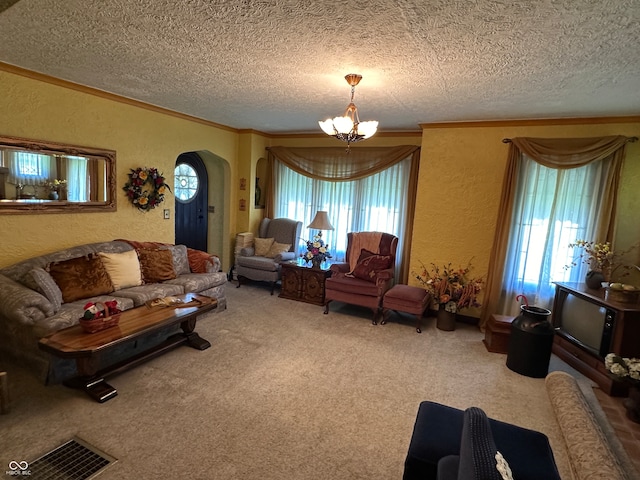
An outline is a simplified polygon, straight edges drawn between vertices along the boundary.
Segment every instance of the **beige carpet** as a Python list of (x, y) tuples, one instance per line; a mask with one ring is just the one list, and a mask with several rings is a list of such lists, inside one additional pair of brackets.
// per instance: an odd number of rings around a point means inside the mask
[[(562, 477), (571, 478), (563, 442), (542, 380), (525, 377), (510, 371), (505, 364), (506, 356), (487, 352), (481, 340), (483, 336), (474, 326), (460, 325), (453, 333), (436, 330), (434, 318), (425, 319), (422, 335), (415, 333), (412, 318), (393, 316), (388, 325), (371, 326), (368, 312), (354, 307), (333, 305), (329, 315), (323, 315), (321, 307), (270, 296), (265, 288), (248, 285), (238, 289), (229, 284), (227, 312), (205, 316), (196, 330), (213, 345), (205, 352), (183, 347), (109, 380), (120, 395), (104, 404), (95, 403), (82, 393), (62, 386), (43, 387), (29, 374), (8, 364), (0, 367), (8, 370), (12, 400), (10, 414), (0, 416), (0, 472), (11, 461), (30, 461), (76, 435), (119, 460), (98, 478), (173, 479), (177, 478), (289, 480), (300, 479), (400, 479), (418, 405), (424, 399), (462, 408), (480, 406), (492, 417), (548, 434)], [(553, 356), (552, 369), (570, 369)]]

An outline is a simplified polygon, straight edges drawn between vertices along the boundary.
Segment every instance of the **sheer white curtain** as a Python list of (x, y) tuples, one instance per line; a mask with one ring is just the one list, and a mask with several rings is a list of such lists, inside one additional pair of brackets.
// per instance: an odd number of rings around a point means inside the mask
[[(297, 173), (280, 162), (274, 162), (275, 212), (274, 217), (284, 217), (303, 221), (303, 240), (309, 239), (316, 231), (310, 231), (306, 227), (312, 220), (318, 210), (326, 210), (335, 230), (323, 232), (323, 237), (330, 247), (333, 262), (344, 260), (347, 243), (347, 233), (361, 231), (379, 231), (393, 234), (400, 238), (404, 238), (405, 215), (407, 211), (409, 177), (411, 168), (411, 157), (379, 173), (355, 181), (331, 181), (315, 180)], [(397, 257), (402, 259), (401, 241), (398, 245)], [(305, 246), (302, 242), (298, 249), (300, 253)]]
[(557, 169), (545, 167), (524, 155), (517, 181), (517, 188), (512, 219), (512, 229), (509, 239), (502, 296), (499, 310), (508, 315), (517, 315), (520, 309), (514, 298), (520, 294), (525, 294), (530, 304), (550, 308), (552, 304), (555, 288), (552, 282), (578, 282), (584, 279), (587, 266), (583, 265), (568, 269), (563, 267), (570, 264), (579, 252), (567, 247), (577, 239), (592, 239), (596, 237), (596, 220), (606, 182), (606, 173), (602, 162), (593, 162), (585, 166), (569, 169)]
[(69, 201), (80, 202), (86, 202), (89, 198), (89, 177), (87, 168), (88, 164), (88, 159), (84, 157), (78, 157), (68, 156), (70, 157), (65, 157), (67, 161), (67, 198)]
[(10, 170), (8, 182), (13, 184), (34, 185), (39, 185), (51, 178), (51, 173), (56, 167), (51, 163), (56, 160), (52, 157), (47, 155), (43, 155), (27, 152), (13, 151), (3, 152), (7, 159), (3, 160)]

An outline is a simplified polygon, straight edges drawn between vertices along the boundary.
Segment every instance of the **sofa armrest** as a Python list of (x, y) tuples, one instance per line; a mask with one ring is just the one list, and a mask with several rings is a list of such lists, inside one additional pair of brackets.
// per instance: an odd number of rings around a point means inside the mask
[(254, 256), (255, 254), (255, 249), (252, 247), (243, 247), (240, 251), (240, 255), (243, 256)]
[(283, 262), (284, 261), (288, 261), (296, 259), (296, 253), (294, 252), (284, 252), (279, 254), (278, 254), (274, 257), (274, 261), (277, 263)]
[(350, 268), (348, 263), (332, 263), (330, 267), (330, 271), (334, 273), (340, 273), (345, 274), (349, 272)]
[(220, 271), (221, 271), (221, 262), (219, 258), (215, 255), (211, 255), (210, 258), (210, 262), (206, 264), (206, 272), (209, 273), (216, 273)]
[(36, 322), (54, 314), (54, 307), (48, 299), (39, 293), (5, 276), (0, 274), (0, 317), (1, 317), (27, 325), (32, 325)]

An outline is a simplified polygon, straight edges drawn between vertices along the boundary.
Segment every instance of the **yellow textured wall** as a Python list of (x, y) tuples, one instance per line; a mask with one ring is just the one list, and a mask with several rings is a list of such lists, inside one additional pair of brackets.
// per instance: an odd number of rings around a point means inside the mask
[[(147, 212), (140, 212), (128, 202), (122, 189), (127, 180), (130, 169), (140, 166), (157, 167), (172, 186), (175, 161), (180, 152), (207, 150), (228, 162), (232, 172), (230, 179), (236, 178), (238, 136), (235, 132), (133, 106), (7, 72), (0, 71), (0, 112), (0, 135), (12, 136), (109, 149), (117, 151), (117, 211), (112, 213), (56, 214), (0, 215), (0, 267), (37, 255), (83, 243), (110, 240), (120, 237), (141, 240), (174, 242), (174, 196), (169, 194), (160, 208)], [(162, 208), (170, 208), (172, 220), (162, 220)], [(229, 220), (235, 222), (235, 210)]]
[[(118, 211), (112, 213), (0, 215), (0, 268), (32, 256), (83, 243), (108, 240), (120, 237), (171, 242), (174, 238), (174, 222), (162, 220), (162, 208), (145, 213), (131, 207), (121, 189), (128, 179), (129, 169), (141, 166), (158, 166), (172, 185), (174, 161), (181, 152), (206, 151), (229, 165), (222, 169), (228, 198), (222, 199), (226, 220), (223, 234), (225, 269), (229, 267), (236, 232), (255, 231), (264, 211), (253, 207), (253, 199), (257, 162), (266, 155), (266, 146), (339, 146), (345, 144), (323, 135), (270, 137), (252, 132), (241, 133), (133, 106), (0, 70), (0, 112), (0, 134), (117, 150)], [(424, 128), (422, 134), (380, 134), (353, 147), (409, 144), (422, 146), (416, 216), (409, 259), (411, 270), (417, 270), (420, 262), (464, 264), (473, 257), (474, 273), (486, 276), (508, 147), (500, 141), (506, 137), (578, 137), (622, 134), (632, 136), (640, 135), (640, 123), (565, 125), (489, 125)], [(640, 240), (640, 194), (640, 142), (628, 144), (621, 185), (616, 248), (625, 248)], [(174, 210), (174, 198), (169, 194), (162, 207)], [(247, 201), (247, 211), (239, 212), (238, 199), (244, 197)], [(239, 191), (239, 178), (247, 178), (247, 190)], [(636, 261), (640, 264), (640, 252), (636, 252)], [(633, 282), (640, 284), (640, 275)]]
[[(640, 130), (640, 123), (604, 124), (512, 126), (445, 127), (435, 128), (425, 127), (423, 131), (416, 215), (410, 257), (411, 271), (418, 271), (420, 261), (428, 265), (432, 262), (441, 265), (451, 262), (455, 266), (464, 266), (473, 257), (473, 274), (486, 277), (498, 212), (503, 177), (507, 159), (508, 145), (501, 142), (503, 138), (520, 137), (585, 137), (611, 135), (637, 136)], [(616, 248), (624, 248), (640, 240), (640, 195), (638, 187), (640, 178), (640, 142), (628, 144), (626, 160), (622, 175)], [(470, 310), (465, 313), (478, 317), (480, 311)], [(412, 278), (410, 283), (417, 284)]]

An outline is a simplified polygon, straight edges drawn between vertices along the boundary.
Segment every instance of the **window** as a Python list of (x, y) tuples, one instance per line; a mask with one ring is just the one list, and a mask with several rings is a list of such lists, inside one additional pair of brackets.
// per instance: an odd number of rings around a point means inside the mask
[(189, 202), (197, 193), (199, 185), (199, 180), (196, 172), (190, 165), (182, 163), (176, 166), (174, 173), (175, 175), (174, 190), (176, 199), (182, 202)]
[[(47, 155), (42, 155), (34, 153), (18, 151), (12, 152), (5, 152), (8, 159), (8, 165), (10, 169), (11, 174), (9, 179), (10, 183), (19, 184), (36, 185), (48, 180), (55, 165), (52, 165), (52, 157)], [(4, 159), (3, 162), (7, 163)]]
[[(406, 209), (411, 159), (410, 157), (379, 173), (355, 181), (329, 181), (317, 180), (299, 174), (279, 162), (275, 167), (276, 189), (275, 217), (283, 217), (301, 220), (303, 224), (303, 239), (309, 239), (314, 233), (306, 228), (318, 210), (326, 210), (335, 230), (323, 232), (323, 237), (328, 245), (334, 261), (344, 261), (348, 232), (357, 231), (379, 231), (393, 234), (400, 238), (404, 238), (404, 216), (408, 209)], [(399, 242), (397, 254), (398, 258), (402, 258), (401, 246)], [(304, 249), (302, 243), (298, 250)]]
[(596, 226), (595, 220), (604, 187), (603, 162), (593, 162), (585, 166), (569, 169), (557, 169), (545, 167), (524, 155), (518, 181), (505, 269), (502, 300), (504, 313), (517, 309), (514, 298), (519, 294), (526, 294), (530, 303), (550, 309), (555, 291), (554, 282), (581, 282), (586, 272), (583, 267), (566, 269), (579, 252), (567, 246), (577, 239), (594, 239)]

